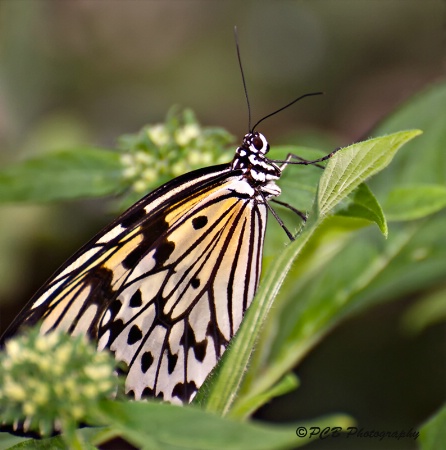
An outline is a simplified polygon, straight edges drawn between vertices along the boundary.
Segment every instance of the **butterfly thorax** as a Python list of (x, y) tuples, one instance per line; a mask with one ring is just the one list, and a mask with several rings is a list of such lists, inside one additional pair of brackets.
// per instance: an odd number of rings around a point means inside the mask
[(260, 132), (250, 132), (244, 136), (243, 142), (241, 146), (237, 148), (233, 161), (231, 166), (233, 170), (242, 170), (245, 178), (254, 189), (262, 191), (268, 198), (272, 196), (277, 196), (281, 193), (280, 188), (276, 185), (274, 181), (279, 179), (282, 172), (281, 168), (272, 161), (266, 157), (266, 153), (269, 151), (270, 147), (265, 137)]

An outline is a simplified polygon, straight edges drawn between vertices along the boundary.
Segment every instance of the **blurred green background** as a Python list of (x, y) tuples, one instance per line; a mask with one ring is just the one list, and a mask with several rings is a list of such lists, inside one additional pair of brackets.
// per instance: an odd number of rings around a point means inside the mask
[[(247, 130), (247, 112), (234, 45), (233, 26), (237, 25), (254, 120), (266, 115), (301, 94), (323, 90), (325, 96), (307, 99), (261, 125), (271, 144), (298, 139), (302, 145), (314, 145), (328, 151), (367, 136), (369, 131), (408, 96), (445, 76), (446, 3), (441, 1), (393, 1), (339, 0), (263, 2), (171, 1), (83, 1), (5, 0), (0, 3), (0, 163), (2, 167), (26, 157), (83, 144), (113, 147), (120, 134), (136, 132), (143, 124), (161, 121), (172, 104), (191, 107), (203, 125), (221, 125), (240, 138)], [(296, 370), (303, 384), (296, 392), (274, 402), (261, 410), (257, 417), (273, 421), (305, 419), (339, 411), (352, 414), (364, 428), (386, 427), (392, 431), (414, 428), (438, 408), (446, 397), (445, 326), (436, 325), (413, 338), (401, 333), (400, 316), (414, 298), (373, 308), (348, 321), (331, 333)], [(71, 254), (112, 218), (107, 201), (92, 200), (50, 205), (0, 206), (0, 330), (4, 329), (37, 288)], [(415, 445), (408, 440), (382, 443), (362, 439), (361, 448), (411, 449)], [(314, 449), (358, 448), (358, 442), (329, 440), (311, 444)]]

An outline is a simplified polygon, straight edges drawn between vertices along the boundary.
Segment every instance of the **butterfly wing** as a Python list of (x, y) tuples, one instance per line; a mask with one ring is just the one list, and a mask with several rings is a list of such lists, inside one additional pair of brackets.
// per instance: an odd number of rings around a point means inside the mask
[(138, 399), (145, 396), (157, 396), (173, 402), (190, 401), (224, 351), (225, 347), (240, 325), (244, 312), (252, 300), (259, 280), (267, 211), (264, 199), (246, 180), (239, 170), (231, 170), (230, 165), (221, 165), (189, 173), (166, 184), (145, 197), (95, 237), (54, 274), (24, 309), (6, 333), (7, 338), (23, 326), (41, 322), (42, 333), (57, 329), (73, 334), (87, 334), (98, 342), (98, 349), (109, 348), (118, 360), (127, 363), (126, 391)]

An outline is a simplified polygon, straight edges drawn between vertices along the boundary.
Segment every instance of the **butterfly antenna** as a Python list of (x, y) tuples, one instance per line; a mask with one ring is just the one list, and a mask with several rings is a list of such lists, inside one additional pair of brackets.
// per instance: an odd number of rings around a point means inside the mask
[(240, 70), (242, 78), (243, 86), (247, 105), (248, 113), (248, 129), (251, 133), (251, 110), (248, 93), (242, 64), (241, 59), (239, 42), (238, 37), (237, 27), (235, 25), (234, 28), (234, 33), (236, 45), (237, 55)]
[(306, 97), (318, 95), (323, 95), (323, 92), (315, 92), (311, 93), (308, 93), (300, 96), (291, 102), (277, 110), (267, 115), (261, 119), (253, 126), (251, 131), (255, 131), (254, 130), (261, 122), (270, 117), (278, 113), (291, 106), (298, 101)]

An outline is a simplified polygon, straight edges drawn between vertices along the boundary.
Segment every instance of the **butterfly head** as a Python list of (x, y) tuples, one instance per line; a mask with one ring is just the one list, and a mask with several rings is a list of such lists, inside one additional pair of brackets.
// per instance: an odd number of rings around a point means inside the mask
[[(260, 132), (252, 131), (244, 136), (242, 145), (237, 148), (232, 165), (232, 170), (241, 169), (245, 177), (252, 186), (261, 187), (269, 186), (273, 180), (279, 179), (281, 174), (281, 169), (265, 156), (268, 152), (270, 147), (265, 137)], [(278, 192), (278, 188), (274, 185), (274, 193)], [(271, 189), (269, 187), (267, 194), (270, 194)]]
[(267, 159), (265, 155), (269, 151), (270, 147), (265, 137), (260, 132), (252, 131), (244, 136), (242, 145), (237, 148), (232, 167), (233, 169), (238, 168), (247, 169), (257, 165)]
[(269, 151), (270, 147), (267, 140), (261, 133), (253, 131), (245, 135), (243, 141), (242, 147), (250, 153), (256, 154), (260, 154), (265, 155)]

